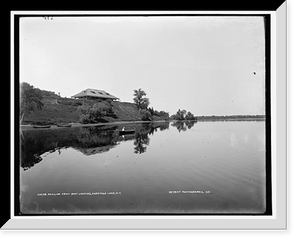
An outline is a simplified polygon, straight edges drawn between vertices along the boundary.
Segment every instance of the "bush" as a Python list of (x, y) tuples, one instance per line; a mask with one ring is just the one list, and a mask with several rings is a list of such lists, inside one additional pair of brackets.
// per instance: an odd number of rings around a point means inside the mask
[(186, 115), (185, 120), (196, 120), (197, 119), (190, 111), (186, 113), (188, 114)]
[(95, 115), (100, 114), (100, 115), (103, 114), (105, 115), (109, 113), (112, 113), (112, 107), (108, 102), (104, 101), (99, 103), (94, 104), (92, 108), (92, 112), (96, 113), (95, 114)]
[(113, 112), (112, 113), (112, 108), (108, 102), (102, 102), (98, 103), (95, 103), (93, 106), (86, 104), (83, 105), (78, 107), (79, 118), (79, 122), (84, 123), (91, 123), (104, 122), (103, 117), (110, 113), (110, 116)]
[(84, 123), (90, 123), (90, 114), (91, 106), (85, 104), (83, 105), (78, 107), (77, 110), (79, 114), (79, 122)]
[(152, 116), (150, 111), (143, 109), (139, 111), (139, 112), (141, 119), (141, 120), (146, 121), (150, 121), (152, 120)]
[(164, 111), (160, 111), (158, 114), (158, 116), (159, 116), (164, 119), (167, 120), (169, 120), (169, 113)]
[(79, 117), (79, 122), (84, 124), (91, 123), (90, 115), (84, 114), (80, 114)]
[(184, 120), (185, 119), (186, 111), (187, 110), (181, 110), (179, 109), (176, 114), (173, 115), (173, 119), (178, 120)]

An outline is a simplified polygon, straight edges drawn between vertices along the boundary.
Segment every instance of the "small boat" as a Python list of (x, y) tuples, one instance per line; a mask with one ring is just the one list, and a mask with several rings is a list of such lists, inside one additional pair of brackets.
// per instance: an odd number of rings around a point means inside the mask
[(119, 131), (119, 135), (123, 135), (136, 133), (135, 132), (135, 130), (125, 130), (123, 131)]
[(136, 133), (135, 132), (135, 130), (125, 130), (124, 126), (123, 129), (119, 131), (119, 135), (123, 135)]
[(33, 128), (49, 128), (52, 126), (50, 125), (33, 125)]
[(71, 127), (73, 125), (69, 124), (57, 124), (57, 127)]

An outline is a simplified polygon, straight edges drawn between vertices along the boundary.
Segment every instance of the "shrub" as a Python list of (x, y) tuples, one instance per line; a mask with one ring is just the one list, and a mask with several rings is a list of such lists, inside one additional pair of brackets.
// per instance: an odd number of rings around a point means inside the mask
[(83, 105), (78, 107), (77, 109), (80, 114), (86, 114), (90, 112), (91, 106), (86, 104)]
[(181, 110), (179, 109), (176, 114), (173, 115), (173, 119), (178, 120), (184, 120), (185, 119), (186, 111), (187, 110)]
[(143, 109), (139, 111), (139, 112), (141, 119), (141, 120), (146, 121), (150, 121), (152, 120), (152, 116), (150, 111)]
[(94, 104), (92, 108), (92, 112), (94, 112), (96, 114), (100, 113), (106, 115), (108, 113), (112, 113), (112, 107), (108, 102), (104, 101), (99, 103)]
[(91, 123), (90, 115), (84, 114), (80, 114), (79, 122), (84, 124)]
[(78, 107), (77, 110), (79, 114), (79, 122), (84, 123), (89, 123), (91, 119), (90, 118), (90, 114), (91, 106), (85, 104), (83, 105)]
[(196, 120), (196, 118), (190, 111), (188, 112), (187, 113), (185, 119), (186, 120)]
[(164, 119), (167, 120), (169, 120), (169, 113), (164, 111), (160, 111), (158, 114), (158, 116), (159, 116)]
[(104, 121), (103, 118), (105, 116), (112, 113), (112, 108), (108, 102), (101, 102), (99, 103), (95, 103), (92, 107), (92, 105), (85, 104), (81, 106), (78, 107), (79, 118), (79, 122), (84, 123), (95, 123)]

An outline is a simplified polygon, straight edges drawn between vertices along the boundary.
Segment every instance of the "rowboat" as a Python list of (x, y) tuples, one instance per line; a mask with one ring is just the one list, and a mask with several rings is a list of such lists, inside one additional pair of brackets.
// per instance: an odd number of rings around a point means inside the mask
[(57, 127), (71, 127), (73, 125), (69, 124), (57, 124)]
[(119, 130), (119, 135), (123, 135), (136, 133), (135, 132), (135, 130), (121, 130), (120, 132)]
[(50, 125), (33, 125), (33, 128), (49, 128), (52, 126)]

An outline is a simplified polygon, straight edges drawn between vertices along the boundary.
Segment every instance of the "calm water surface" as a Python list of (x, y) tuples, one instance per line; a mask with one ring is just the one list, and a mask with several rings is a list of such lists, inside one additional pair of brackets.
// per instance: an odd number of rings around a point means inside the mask
[(266, 196), (265, 121), (241, 121), (233, 122), (160, 123), (148, 124), (126, 125), (125, 129), (135, 129), (135, 134), (120, 136), (118, 132), (123, 127), (113, 126), (103, 126), (24, 131), (21, 138), (20, 191), (21, 200), (20, 209), (23, 214), (166, 214), (189, 213), (202, 214), (219, 213), (217, 214), (244, 213), (258, 214), (266, 212)]

